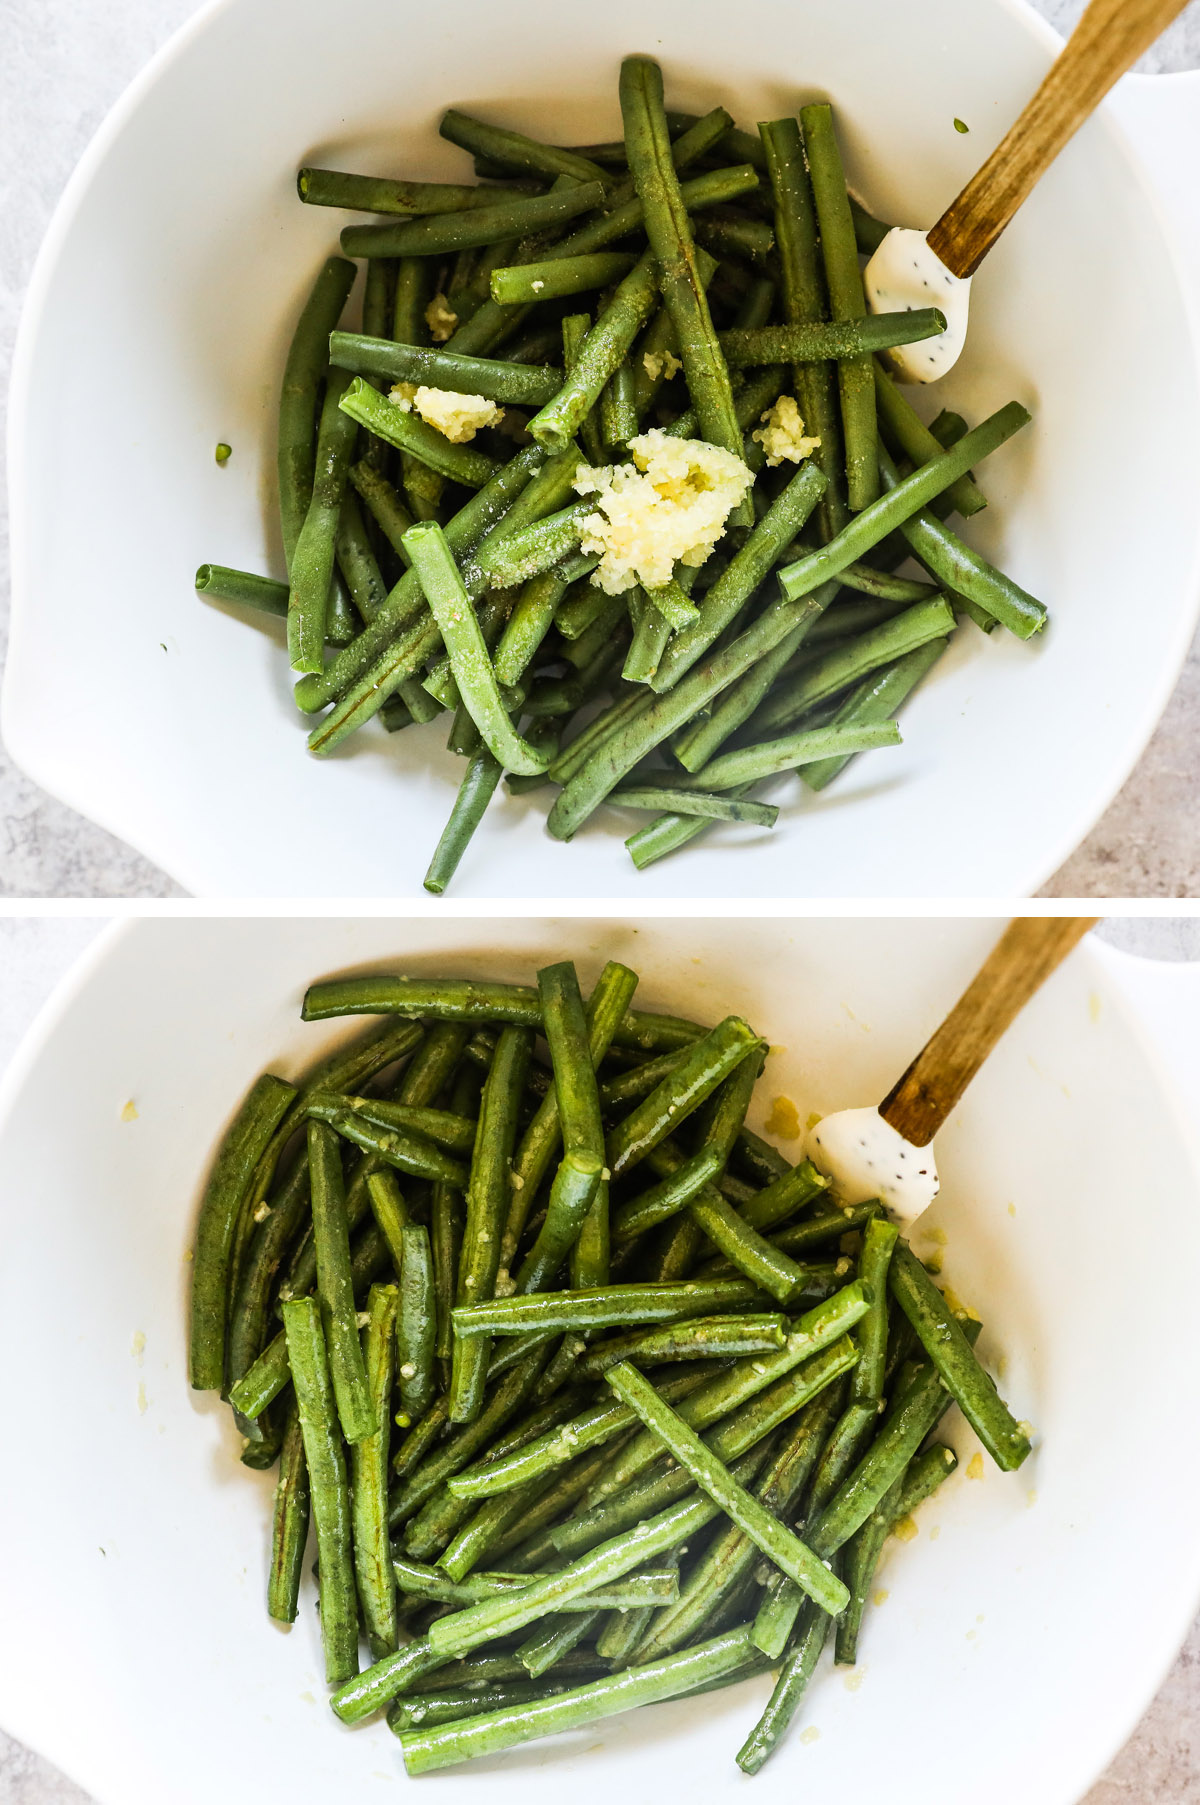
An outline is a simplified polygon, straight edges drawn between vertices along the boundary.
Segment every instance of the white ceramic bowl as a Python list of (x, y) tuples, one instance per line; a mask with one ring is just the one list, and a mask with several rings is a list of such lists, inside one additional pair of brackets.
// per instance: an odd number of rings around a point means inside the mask
[[(290, 1634), (267, 1621), (263, 1597), (272, 1481), (239, 1467), (229, 1413), (186, 1386), (186, 1250), (201, 1182), (218, 1131), (253, 1076), (267, 1064), (288, 1075), (360, 1024), (301, 1025), (298, 1007), (307, 980), (356, 966), (525, 977), (544, 960), (573, 955), (586, 983), (607, 955), (635, 964), (646, 1004), (712, 1017), (742, 1009), (777, 1046), (763, 1090), (819, 1111), (880, 1096), (965, 982), (998, 930), (992, 922), (758, 922), (752, 947), (738, 922), (530, 920), (506, 923), (146, 920), (108, 935), (60, 993), (16, 1063), (0, 1103), (0, 1411), (11, 1461), (0, 1499), (0, 1544), (7, 1552), (0, 1636), (0, 1712), (6, 1727), (62, 1765), (105, 1805), (196, 1805), (264, 1798), (323, 1805), (332, 1797), (383, 1798), (401, 1774), (399, 1751), (382, 1724), (344, 1732), (326, 1709), (312, 1590)], [(1160, 1079), (1097, 955), (1076, 952), (1005, 1039), (940, 1140), (947, 1277), (986, 1317), (985, 1348), (1016, 1411), (1037, 1425), (1037, 1453), (1015, 1476), (965, 1477), (975, 1440), (955, 1415), (946, 1424), (964, 1464), (922, 1516), (919, 1539), (887, 1554), (885, 1604), (867, 1615), (858, 1690), (824, 1671), (804, 1712), (820, 1739), (793, 1738), (753, 1784), (755, 1800), (886, 1797), (897, 1805), (1072, 1805), (1134, 1725), (1182, 1637), (1200, 1592), (1200, 1535), (1193, 1506), (1200, 1477), (1200, 1349), (1193, 1326), (1200, 1251), (1198, 1172)], [(440, 1799), (516, 1805), (703, 1800), (707, 1805), (744, 1796), (733, 1758), (768, 1690), (761, 1680), (697, 1701), (654, 1709), (427, 1782)]]
[[(78, 169), (39, 262), (21, 340), (13, 397), (15, 615), (3, 720), (11, 753), (38, 782), (134, 844), (196, 893), (385, 895), (416, 893), (462, 766), (444, 751), (445, 723), (389, 737), (375, 726), (328, 763), (306, 757), (277, 634), (246, 626), (192, 595), (194, 567), (206, 560), (281, 572), (274, 512), (274, 411), (283, 353), (301, 299), (345, 216), (297, 203), (293, 173), (302, 160), (444, 178), (466, 162), (434, 129), (449, 101), (573, 142), (615, 133), (618, 59), (637, 47), (661, 56), (675, 104), (706, 108), (720, 99), (747, 125), (826, 92), (836, 100), (852, 181), (884, 218), (928, 224), (1017, 116), (1058, 43), (1020, 0), (759, 0), (723, 7), (670, 0), (567, 7), (550, 0), (410, 7), (374, 0), (219, 0), (173, 42), (129, 92)], [(1085, 833), (1131, 768), (1163, 707), (1188, 642), (1196, 598), (1200, 423), (1194, 346), (1166, 238), (1136, 158), (1106, 111), (1067, 149), (977, 279), (969, 353), (928, 403), (958, 405), (973, 419), (1014, 395), (1033, 407), (1037, 423), (989, 462), (983, 479), (994, 504), (969, 535), (1051, 605), (1053, 626), (1038, 646), (967, 632), (904, 717), (905, 747), (871, 755), (821, 798), (802, 798), (792, 779), (776, 785), (785, 812), (774, 834), (722, 830), (637, 878), (620, 843), (636, 819), (610, 810), (565, 848), (545, 836), (543, 796), (494, 805), (456, 882), (459, 896), (1016, 895), (1031, 893)], [(1155, 87), (1155, 111), (1196, 124), (1195, 86), (1170, 80)], [(213, 461), (218, 438), (234, 446), (224, 470)]]

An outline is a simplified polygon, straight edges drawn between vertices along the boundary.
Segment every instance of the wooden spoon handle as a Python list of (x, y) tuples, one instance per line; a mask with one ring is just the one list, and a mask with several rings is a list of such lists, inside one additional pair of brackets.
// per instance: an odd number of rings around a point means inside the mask
[(1186, 0), (1093, 0), (1029, 105), (987, 161), (942, 215), (928, 235), (928, 244), (951, 272), (962, 278), (973, 273), (1056, 156), (1116, 82), (1182, 10)]
[(960, 1000), (882, 1103), (878, 1112), (910, 1142), (922, 1147), (932, 1140), (978, 1070), (1015, 1017), (1098, 918), (1018, 918), (1011, 923)]

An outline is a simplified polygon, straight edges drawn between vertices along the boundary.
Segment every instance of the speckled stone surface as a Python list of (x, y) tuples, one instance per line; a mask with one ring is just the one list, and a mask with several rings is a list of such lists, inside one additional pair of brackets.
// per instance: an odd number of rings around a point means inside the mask
[[(1198, 1622), (1136, 1733), (1080, 1805), (1200, 1805), (1200, 1626)], [(0, 1077), (39, 1006), (71, 963), (92, 943), (104, 924), (99, 921), (0, 918), (0, 970), (6, 977), (0, 988)], [(0, 1731), (0, 1805), (88, 1805), (87, 1795), (47, 1763)], [(1098, 931), (1121, 950), (1160, 960), (1200, 960), (1200, 917), (1185, 919), (1116, 919), (1103, 923)], [(953, 1805), (949, 1796), (936, 1805)], [(0, 1698), (0, 1721), (5, 1712)]]
[[(31, 264), (61, 189), (100, 119), (147, 58), (196, 7), (195, 0), (0, 0), (4, 52), (0, 67), (0, 361), (4, 375)], [(1183, 679), (1146, 754), (1104, 818), (1042, 892), (1050, 896), (1200, 896), (1200, 813), (1192, 800), (1200, 790), (1200, 638)], [(167, 896), (181, 894), (170, 878), (111, 836), (47, 796), (15, 769), (0, 747), (0, 896)], [(1200, 17), (1193, 3), (1141, 66), (1148, 69), (1193, 67), (1200, 63)], [(1066, 32), (1082, 9), (1082, 0), (1035, 0), (1047, 17)], [(0, 663), (5, 655), (7, 600), (0, 597)]]

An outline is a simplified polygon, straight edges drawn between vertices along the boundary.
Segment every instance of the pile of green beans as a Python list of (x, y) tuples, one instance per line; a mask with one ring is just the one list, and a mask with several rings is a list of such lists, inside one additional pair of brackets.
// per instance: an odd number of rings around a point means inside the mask
[(975, 1353), (980, 1321), (937, 1285), (877, 1202), (846, 1207), (807, 1159), (794, 1163), (747, 1125), (770, 1047), (740, 1015), (712, 1025), (634, 1007), (638, 974), (609, 961), (585, 990), (569, 960), (540, 969), (535, 984), (388, 975), (318, 981), (305, 996), (303, 1019), (384, 1018), (292, 1083), (268, 1072), (254, 1082), (217, 1149), (200, 1208), (192, 1260), (191, 1383), (229, 1400), (250, 1467), (278, 1466), (266, 1594), (272, 1619), (296, 1620), (312, 1525), (324, 1661), (334, 1714), (350, 1726), (384, 1711), (412, 1775), (590, 1723), (611, 1713), (775, 1670), (773, 1689), (736, 1762), (756, 1773), (794, 1719), (828, 1638), (840, 1663), (853, 1665), (885, 1543), (956, 1468), (957, 1455), (935, 1432), (953, 1402), (1001, 1471), (1020, 1467), (1031, 1445)]
[[(279, 495), (287, 582), (208, 563), (196, 574), (199, 593), (265, 620), (284, 616), (298, 709), (314, 717), (307, 749), (322, 758), (377, 716), (388, 733), (423, 725), (464, 761), (460, 785), (423, 881), (431, 895), (445, 892), (497, 795), (546, 791), (549, 835), (568, 841), (605, 802), (634, 830), (624, 842), (637, 870), (711, 832), (737, 845), (774, 828), (782, 810), (832, 782), (856, 755), (899, 743), (895, 717), (967, 620), (1029, 639), (1045, 626), (1046, 607), (962, 540), (946, 516), (970, 517), (988, 504), (973, 472), (1030, 417), (1015, 401), (973, 427), (944, 411), (929, 427), (887, 373), (888, 348), (937, 334), (945, 320), (935, 309), (866, 315), (860, 264), (887, 231), (848, 193), (833, 109), (822, 102), (744, 133), (719, 106), (701, 118), (667, 111), (658, 63), (631, 55), (620, 70), (621, 141), (577, 150), (449, 109), (440, 133), (473, 158), (478, 182), (431, 183), (304, 167), (297, 182), (302, 203), (376, 214), (377, 224), (349, 223), (304, 306), (287, 359), (279, 413)], [(701, 566), (677, 563), (669, 583), (607, 595), (580, 540), (597, 505), (573, 487), (581, 466), (628, 464), (631, 441), (650, 430), (708, 441), (745, 463), (751, 485)], [(504, 418), (457, 442), (406, 402), (415, 387), (502, 407)], [(813, 449), (769, 463), (759, 424), (780, 400), (795, 401)], [(355, 258), (367, 264), (361, 321), (343, 323)], [(894, 573), (908, 559), (921, 568), (921, 582)]]

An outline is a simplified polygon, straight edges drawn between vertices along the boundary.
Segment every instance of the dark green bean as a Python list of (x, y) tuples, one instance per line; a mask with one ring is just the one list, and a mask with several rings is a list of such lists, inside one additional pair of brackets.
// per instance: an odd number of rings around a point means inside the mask
[(564, 451), (600, 398), (601, 392), (625, 359), (635, 339), (649, 317), (656, 296), (658, 279), (653, 256), (644, 255), (623, 279), (581, 345), (574, 364), (557, 396), (540, 410), (529, 423), (530, 434), (551, 453)]
[(351, 1447), (350, 1484), (355, 1568), (359, 1602), (372, 1659), (378, 1659), (397, 1648), (395, 1587), (387, 1525), (389, 1410), (394, 1364), (394, 1341), (398, 1296), (395, 1285), (374, 1285), (369, 1294), (363, 1352), (371, 1403), (377, 1417), (378, 1429)]
[[(835, 727), (868, 724), (892, 718), (911, 692), (943, 654), (949, 641), (945, 639), (935, 639), (869, 676), (848, 694), (829, 723)], [(847, 755), (808, 764), (800, 768), (800, 776), (808, 788), (822, 790), (850, 762)]]
[[(466, 1218), (457, 1287), (458, 1306), (476, 1308), (492, 1297), (499, 1265), (501, 1240), (509, 1205), (511, 1165), (517, 1128), (517, 1108), (530, 1058), (532, 1035), (528, 1029), (508, 1025), (502, 1031), (483, 1092), (475, 1150), (466, 1193)], [(451, 1383), (451, 1420), (468, 1423), (481, 1412), (489, 1342), (484, 1335), (465, 1341), (456, 1335)]]
[(347, 1442), (355, 1443), (374, 1433), (378, 1426), (360, 1346), (351, 1273), (349, 1239), (340, 1151), (334, 1131), (327, 1124), (310, 1119), (307, 1132), (318, 1296), (338, 1416)]
[(889, 1285), (892, 1293), (919, 1338), (942, 1381), (1002, 1471), (1011, 1471), (1019, 1467), (1031, 1451), (1030, 1438), (1002, 1401), (991, 1378), (980, 1363), (967, 1336), (943, 1296), (906, 1244), (896, 1246), (889, 1271)]
[(331, 1683), (344, 1682), (358, 1671), (358, 1622), (352, 1544), (351, 1514), (345, 1464), (319, 1308), (314, 1298), (289, 1300), (283, 1307), (288, 1362), (294, 1381), (310, 1487), (320, 1566), (320, 1602), (326, 1676)]
[(470, 185), (412, 182), (352, 174), (308, 166), (299, 169), (297, 180), (299, 199), (310, 204), (400, 216), (454, 213), (470, 208), (495, 206), (500, 201), (522, 198), (520, 191)]
[(289, 586), (274, 579), (216, 564), (203, 564), (197, 568), (194, 585), (197, 592), (211, 599), (247, 607), (280, 618), (287, 617)]
[(287, 622), (290, 661), (294, 671), (318, 673), (323, 669), (330, 591), (334, 571), (335, 543), (355, 436), (353, 424), (340, 407), (348, 378), (340, 373), (329, 377), (320, 416), (311, 498), (289, 562), (291, 584)]
[(283, 542), (289, 573), (297, 541), (311, 502), (315, 467), (320, 385), (326, 370), (329, 335), (336, 325), (355, 278), (354, 266), (340, 257), (326, 260), (298, 321), (286, 361), (279, 406), (278, 451), (278, 491)]
[(707, 1283), (615, 1285), (592, 1287), (585, 1291), (542, 1292), (531, 1296), (501, 1298), (470, 1305), (459, 1305), (454, 1312), (454, 1329), (460, 1344), (493, 1335), (521, 1335), (548, 1330), (576, 1331), (637, 1323), (663, 1322), (706, 1313), (757, 1297), (759, 1288), (740, 1279)]
[(600, 1188), (603, 1165), (602, 1156), (581, 1147), (564, 1154), (554, 1179), (544, 1222), (533, 1247), (524, 1261), (515, 1281), (515, 1295), (525, 1295), (542, 1290), (558, 1271), (565, 1257), (575, 1247), (586, 1218)]
[[(882, 428), (901, 454), (917, 465), (938, 454), (945, 446), (922, 421), (907, 399), (877, 361), (873, 369), (878, 413)], [(945, 500), (964, 517), (969, 517), (987, 506), (987, 499), (969, 474), (965, 474), (945, 492)]]
[(442, 895), (453, 877), (472, 837), (477, 829), (493, 796), (501, 774), (502, 764), (487, 747), (481, 747), (471, 759), (465, 772), (446, 826), (440, 838), (423, 881), (424, 888), (432, 894)]
[[(800, 115), (806, 159), (820, 236), (820, 244), (833, 321), (862, 318), (866, 309), (853, 222), (830, 107), (823, 102), (802, 107)], [(848, 505), (858, 513), (876, 499), (879, 489), (874, 379), (870, 357), (855, 357), (838, 362), (838, 377), (845, 451)]]
[(365, 380), (356, 377), (348, 379), (337, 403), (344, 415), (449, 479), (469, 488), (480, 490), (498, 473), (494, 460), (464, 444), (454, 444), (442, 433), (414, 413), (406, 411), (394, 402), (382, 396)]
[(945, 316), (933, 308), (835, 319), (831, 322), (817, 321), (743, 329), (730, 329), (719, 334), (719, 343), (731, 370), (786, 362), (794, 365), (831, 360), (857, 359), (890, 346), (912, 343), (936, 336), (945, 330)]
[(737, 1065), (762, 1045), (753, 1031), (740, 1017), (730, 1017), (689, 1049), (686, 1056), (634, 1110), (611, 1129), (606, 1140), (608, 1163), (614, 1177), (620, 1177), (636, 1165), (710, 1095)]
[(408, 382), (523, 406), (538, 406), (553, 396), (561, 385), (561, 372), (543, 367), (467, 356), (437, 347), (404, 344), (338, 331), (330, 337), (330, 361), (336, 366), (364, 376), (383, 376), (394, 382)]
[(604, 185), (591, 181), (567, 187), (542, 196), (532, 196), (437, 216), (428, 216), (395, 224), (345, 227), (341, 235), (342, 250), (347, 257), (435, 256), (529, 234), (564, 222), (604, 204)]
[(495, 302), (505, 305), (542, 302), (608, 286), (627, 275), (637, 259), (630, 253), (601, 251), (574, 257), (559, 257), (492, 270), (490, 284), (491, 297)]
[(190, 1382), (194, 1388), (221, 1390), (225, 1384), (226, 1332), (231, 1312), (232, 1259), (239, 1218), (262, 1156), (297, 1095), (294, 1087), (269, 1073), (259, 1077), (242, 1103), (219, 1148), (200, 1207), (193, 1253), (190, 1340)]
[(692, 1318), (685, 1321), (606, 1340), (578, 1362), (580, 1377), (597, 1378), (625, 1359), (639, 1366), (661, 1364), (678, 1360), (714, 1358), (739, 1358), (755, 1354), (776, 1352), (786, 1344), (786, 1319), (779, 1314), (754, 1314)]
[(568, 176), (575, 182), (587, 183), (608, 180), (607, 172), (585, 156), (561, 147), (543, 143), (519, 132), (495, 126), (452, 108), (445, 113), (439, 125), (440, 136), (477, 156), (481, 156), (512, 168), (550, 177)]
[(793, 1720), (828, 1637), (830, 1618), (819, 1610), (810, 1608), (800, 1638), (784, 1660), (768, 1705), (736, 1757), (739, 1767), (747, 1774), (756, 1774), (778, 1744)]
[[(594, 1058), (590, 1044), (590, 1030), (574, 967), (569, 961), (543, 968), (537, 975), (543, 1027), (551, 1053), (559, 1130), (566, 1155), (578, 1153), (595, 1162), (599, 1173), (604, 1174), (605, 1144)], [(572, 1283), (579, 1288), (606, 1284), (608, 1277), (609, 1251), (608, 1195), (607, 1178), (599, 1176), (587, 1216), (572, 1243)], [(538, 1281), (543, 1284), (555, 1268), (538, 1268)], [(538, 1288), (533, 1284), (518, 1289)]]
[(423, 1226), (409, 1225), (403, 1229), (403, 1261), (401, 1275), (399, 1308), (396, 1325), (397, 1373), (403, 1411), (413, 1419), (420, 1418), (432, 1403), (434, 1392), (434, 1363), (436, 1343), (436, 1315), (432, 1256), (428, 1232)]
[(289, 1623), (295, 1621), (310, 1519), (310, 1492), (298, 1406), (294, 1399), (289, 1407), (280, 1458), (280, 1466), (275, 1492), (268, 1591), (268, 1613), (274, 1620)]

